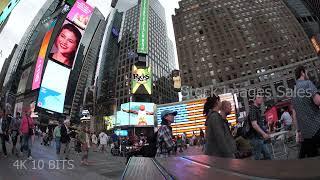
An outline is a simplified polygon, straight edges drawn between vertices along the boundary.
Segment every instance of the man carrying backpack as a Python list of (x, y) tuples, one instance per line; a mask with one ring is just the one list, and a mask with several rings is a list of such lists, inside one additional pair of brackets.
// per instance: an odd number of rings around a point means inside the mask
[(177, 111), (165, 110), (161, 112), (161, 118), (162, 120), (161, 125), (158, 130), (157, 137), (157, 156), (160, 157), (165, 157), (169, 156), (171, 151), (172, 151), (174, 144), (173, 140), (172, 139), (172, 132), (171, 123), (174, 122), (174, 118), (177, 114)]

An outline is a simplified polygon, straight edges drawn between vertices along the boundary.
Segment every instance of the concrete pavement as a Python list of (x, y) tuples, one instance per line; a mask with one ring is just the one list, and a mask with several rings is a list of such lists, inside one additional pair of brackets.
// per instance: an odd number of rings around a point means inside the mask
[[(89, 161), (91, 161), (90, 166), (84, 166), (80, 165), (81, 158), (81, 154), (78, 154), (72, 150), (70, 157), (70, 161), (64, 161), (55, 154), (55, 147), (53, 141), (50, 147), (40, 145), (40, 140), (36, 138), (36, 141), (32, 148), (32, 154), (33, 160), (26, 160), (26, 157), (22, 157), (18, 158), (10, 154), (11, 150), (11, 145), (6, 146), (10, 155), (6, 158), (0, 155), (0, 180), (57, 180), (55, 179), (64, 180), (74, 179), (81, 180), (107, 180), (120, 179), (125, 167), (125, 163), (126, 159), (124, 157), (112, 156), (109, 148), (106, 153), (95, 152), (89, 151)], [(179, 154), (179, 150), (175, 156), (181, 156), (200, 155), (204, 153), (200, 150), (203, 148), (197, 146), (193, 146)], [(289, 159), (296, 159), (297, 151), (290, 148), (289, 151)]]

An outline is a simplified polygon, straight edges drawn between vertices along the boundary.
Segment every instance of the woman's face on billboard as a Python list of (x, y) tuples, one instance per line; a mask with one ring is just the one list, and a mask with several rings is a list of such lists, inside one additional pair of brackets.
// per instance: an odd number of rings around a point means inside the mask
[(71, 31), (67, 29), (63, 29), (59, 35), (56, 41), (56, 45), (58, 49), (58, 53), (59, 52), (63, 55), (67, 57), (71, 56), (76, 51), (77, 45), (77, 38), (75, 34)]

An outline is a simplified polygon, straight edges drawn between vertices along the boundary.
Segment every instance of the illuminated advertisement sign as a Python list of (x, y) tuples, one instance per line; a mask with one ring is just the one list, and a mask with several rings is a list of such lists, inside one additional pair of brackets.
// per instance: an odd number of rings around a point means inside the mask
[(60, 113), (63, 113), (64, 106), (65, 94), (69, 77), (70, 71), (69, 69), (62, 66), (52, 61), (48, 61), (48, 62), (41, 86), (39, 95), (38, 100), (37, 106), (48, 110)]
[(71, 9), (67, 16), (67, 20), (68, 19), (74, 23), (81, 28), (84, 29), (87, 27), (89, 20), (93, 12), (94, 8), (87, 4), (85, 1), (81, 0), (77, 0)]
[(149, 13), (149, 0), (141, 0), (140, 9), (139, 27), (138, 42), (138, 47), (137, 52), (141, 54), (148, 54), (148, 39)]
[(116, 135), (121, 136), (128, 136), (128, 131), (126, 130), (116, 130), (114, 131)]
[(181, 82), (180, 71), (178, 70), (173, 70), (172, 75), (172, 77), (174, 85), (174, 90), (178, 92), (182, 91), (181, 90)]
[(17, 94), (24, 93), (26, 88), (27, 83), (30, 73), (31, 67), (28, 68), (22, 73), (18, 87)]
[[(160, 105), (157, 107), (157, 111), (156, 113), (158, 125), (160, 125), (162, 120), (161, 119), (161, 112), (164, 110), (171, 110), (179, 112), (175, 118), (175, 122), (171, 124), (173, 133), (173, 135), (177, 135), (180, 134), (185, 133), (189, 136), (192, 136), (193, 132), (199, 135), (200, 129), (205, 130), (205, 123), (206, 119), (204, 115), (203, 114), (203, 109), (206, 99), (200, 99), (198, 100), (194, 100), (176, 103), (172, 104), (164, 105)], [(227, 116), (227, 121), (233, 125), (235, 125), (236, 121), (235, 108), (235, 102), (233, 99), (233, 95), (229, 93), (227, 94), (219, 95), (221, 101), (227, 101), (231, 102), (232, 107), (232, 111), (230, 115)]]
[(41, 83), (41, 79), (43, 68), (45, 58), (49, 42), (52, 35), (53, 29), (56, 23), (56, 20), (53, 20), (49, 27), (49, 31), (46, 33), (41, 46), (37, 61), (36, 63), (34, 75), (32, 85), (32, 90), (38, 89), (39, 88)]
[[(320, 39), (317, 38), (317, 36), (313, 36), (311, 39), (312, 44), (317, 53), (320, 54)], [(318, 37), (320, 36), (319, 34)]]
[(154, 111), (155, 105), (154, 103), (138, 102), (130, 102), (121, 105), (121, 111), (117, 111), (116, 123), (114, 123), (118, 126), (130, 125), (147, 126), (153, 126), (154, 124)]
[(79, 44), (82, 37), (83, 32), (84, 31), (74, 25), (67, 20), (66, 20), (63, 25), (59, 33), (56, 38), (53, 46), (49, 55), (49, 58), (60, 63), (61, 63), (69, 68), (73, 68), (74, 61)]
[(0, 3), (0, 24), (2, 24), (6, 19), (14, 8), (20, 1), (21, 0), (1, 0)]
[(131, 93), (136, 94), (147, 94), (151, 95), (152, 91), (152, 76), (151, 67), (140, 67), (133, 65), (132, 70), (132, 78)]
[(105, 123), (107, 127), (107, 130), (109, 130), (113, 129), (115, 122), (115, 116), (105, 116), (104, 119)]

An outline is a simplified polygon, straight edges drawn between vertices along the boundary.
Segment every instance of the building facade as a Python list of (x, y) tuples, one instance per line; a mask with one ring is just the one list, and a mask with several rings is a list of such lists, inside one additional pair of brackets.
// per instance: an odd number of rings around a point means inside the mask
[(302, 26), (309, 38), (317, 34), (319, 34), (320, 30), (320, 21), (318, 17), (306, 3), (302, 0), (286, 0), (284, 1), (288, 7)]
[[(211, 0), (184, 0), (179, 2), (180, 8), (176, 10), (176, 15), (173, 16), (173, 22), (175, 33), (179, 63), (182, 80), (182, 95), (184, 99), (194, 98), (195, 94), (195, 88), (210, 89), (206, 93), (202, 93), (203, 97), (207, 93), (224, 93), (229, 89), (233, 90), (259, 88), (269, 89), (272, 93), (270, 100), (277, 99), (279, 91), (279, 86), (286, 89), (293, 86), (294, 82), (294, 69), (299, 65), (304, 65), (309, 68), (313, 79), (318, 83), (320, 75), (318, 58), (305, 32), (299, 23), (282, 0), (227, 0), (223, 1)], [(248, 108), (248, 96), (243, 97), (239, 97), (239, 108), (241, 112)], [(221, 89), (217, 91), (213, 91), (217, 88)]]
[(318, 18), (319, 20), (320, 18), (320, 1), (316, 0), (304, 0), (304, 1), (312, 11)]
[[(157, 104), (173, 102), (178, 101), (178, 94), (173, 89), (173, 84), (171, 80), (171, 73), (172, 69), (169, 67), (168, 58), (167, 32), (166, 28), (165, 11), (163, 7), (158, 0), (150, 0), (149, 13), (149, 26), (148, 41), (149, 51), (146, 57), (146, 66), (151, 67), (152, 71), (153, 84), (152, 93), (150, 101), (151, 101)], [(125, 12), (123, 24), (121, 31), (121, 36), (119, 40), (120, 44), (119, 60), (117, 67), (116, 92), (115, 96), (117, 100), (118, 107), (122, 104), (130, 101), (132, 95), (130, 91), (130, 83), (132, 70), (132, 66), (139, 61), (139, 57), (137, 53), (139, 23), (140, 22), (136, 20), (139, 19), (140, 5), (138, 4)]]

